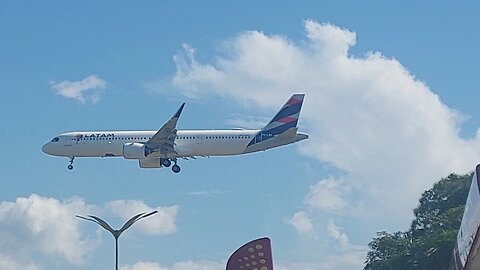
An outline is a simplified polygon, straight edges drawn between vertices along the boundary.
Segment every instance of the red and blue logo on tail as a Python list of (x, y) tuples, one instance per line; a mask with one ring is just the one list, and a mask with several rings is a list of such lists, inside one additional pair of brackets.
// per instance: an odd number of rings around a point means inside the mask
[(303, 102), (304, 94), (294, 94), (285, 104), (277, 114), (262, 130), (263, 132), (271, 134), (276, 135), (280, 134), (293, 127), (296, 127), (298, 122), (300, 112)]
[(271, 121), (264, 127), (261, 130), (249, 144), (249, 146), (272, 138), (276, 135), (281, 134), (290, 129), (297, 126), (298, 121), (300, 112), (303, 102), (305, 94), (294, 94), (284, 105)]

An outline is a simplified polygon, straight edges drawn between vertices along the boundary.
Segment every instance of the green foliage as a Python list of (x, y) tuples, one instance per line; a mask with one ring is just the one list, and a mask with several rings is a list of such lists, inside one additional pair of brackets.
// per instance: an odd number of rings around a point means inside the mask
[(363, 270), (406, 270), (413, 269), (418, 270), (447, 269), (449, 265), (456, 238), (462, 219), (464, 208), (473, 174), (461, 175), (452, 174), (436, 183), (432, 189), (425, 191), (419, 201), (419, 205), (414, 211), (415, 218), (412, 222), (410, 229), (406, 232), (398, 232), (391, 234), (384, 231), (377, 233), (377, 237), (369, 243), (370, 250), (367, 255), (366, 264)]
[(367, 265), (364, 269), (375, 270), (392, 269), (392, 267), (405, 265), (407, 262), (409, 256), (408, 255), (409, 248), (411, 243), (409, 237), (405, 233), (401, 232), (397, 232), (393, 234), (387, 233), (386, 231), (382, 231), (377, 233), (377, 237), (372, 240), (369, 244), (369, 248), (372, 249), (368, 252), (367, 259)]

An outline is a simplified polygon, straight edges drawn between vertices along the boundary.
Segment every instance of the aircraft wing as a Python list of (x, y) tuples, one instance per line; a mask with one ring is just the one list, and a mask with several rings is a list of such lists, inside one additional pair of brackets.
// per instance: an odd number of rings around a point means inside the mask
[(152, 138), (145, 143), (146, 147), (150, 150), (150, 154), (155, 152), (159, 152), (161, 157), (166, 157), (170, 153), (176, 153), (174, 148), (177, 130), (176, 129), (176, 125), (179, 118), (184, 107), (185, 103), (183, 103), (178, 110), (172, 117), (172, 118), (163, 125), (156, 133)]

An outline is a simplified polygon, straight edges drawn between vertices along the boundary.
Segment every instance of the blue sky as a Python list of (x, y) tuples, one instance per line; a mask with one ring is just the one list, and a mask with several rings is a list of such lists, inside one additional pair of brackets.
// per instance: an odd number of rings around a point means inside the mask
[[(439, 4), (434, 1), (304, 1), (300, 4), (287, 1), (202, 1), (143, 1), (139, 3), (105, 1), (101, 3), (70, 1), (4, 1), (0, 6), (0, 119), (3, 124), (1, 146), (5, 154), (0, 168), (0, 268), (19, 269), (112, 269), (114, 260), (113, 242), (109, 235), (90, 224), (73, 219), (75, 214), (98, 214), (118, 227), (134, 212), (159, 208), (163, 216), (141, 221), (121, 238), (120, 262), (123, 270), (145, 270), (222, 269), (230, 253), (244, 243), (257, 237), (271, 236), (277, 269), (361, 269), (368, 242), (377, 231), (406, 229), (421, 192), (450, 172), (471, 172), (480, 157), (480, 140), (477, 134), (480, 116), (475, 96), (480, 82), (477, 73), (479, 33), (478, 4), (465, 1)], [(68, 160), (44, 155), (40, 147), (58, 133), (76, 130), (156, 130), (171, 116), (183, 101), (187, 104), (178, 125), (180, 129), (255, 127), (272, 116), (293, 92), (305, 92), (306, 97), (299, 126), (312, 137), (306, 142), (251, 155), (181, 161), (182, 172), (176, 176), (169, 170), (140, 170), (136, 162), (122, 159), (76, 159), (74, 172), (67, 171)], [(94, 77), (97, 84), (89, 85), (82, 94), (85, 99), (62, 96), (55, 87), (63, 82), (81, 82)]]

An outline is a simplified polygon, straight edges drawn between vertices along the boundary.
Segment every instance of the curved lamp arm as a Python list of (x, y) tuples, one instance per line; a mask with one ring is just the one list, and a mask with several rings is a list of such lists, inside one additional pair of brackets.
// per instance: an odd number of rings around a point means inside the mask
[(154, 214), (158, 213), (158, 211), (157, 210), (147, 213), (145, 212), (138, 214), (131, 218), (123, 225), (121, 229), (117, 230), (113, 229), (107, 222), (100, 218), (92, 215), (88, 215), (88, 217), (77, 215), (75, 216), (78, 218), (93, 222), (99, 225), (112, 234), (116, 239), (127, 229), (133, 225), (133, 224), (141, 219), (148, 217)]

